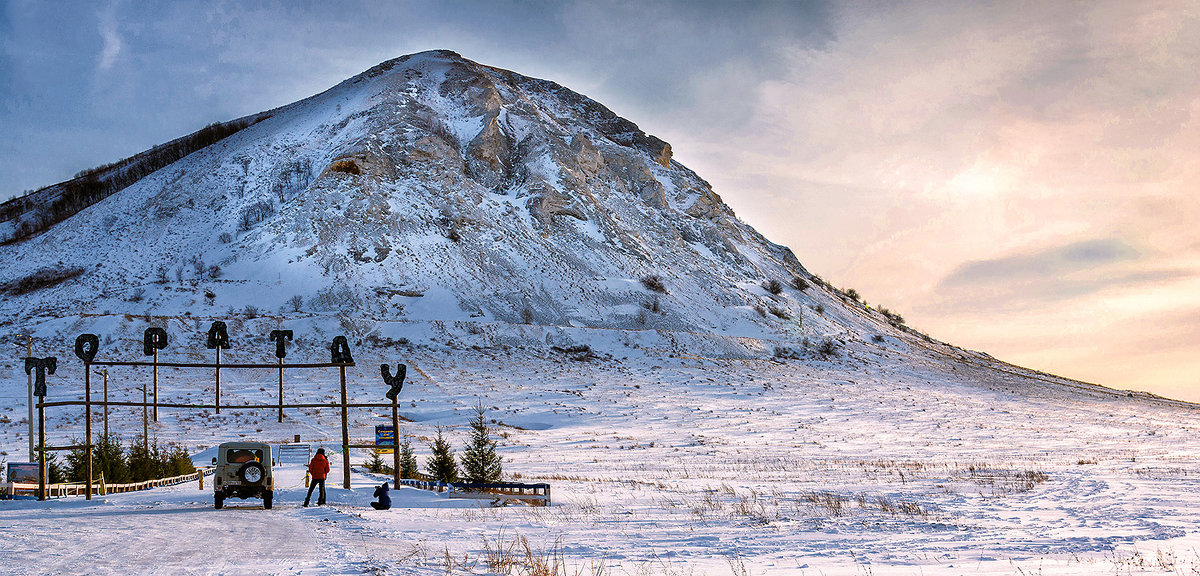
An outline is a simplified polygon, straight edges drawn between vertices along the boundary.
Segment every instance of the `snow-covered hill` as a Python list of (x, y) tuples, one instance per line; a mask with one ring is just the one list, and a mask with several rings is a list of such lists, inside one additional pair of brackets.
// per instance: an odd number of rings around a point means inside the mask
[[(209, 315), (252, 307), (271, 313), (354, 311), (356, 315), (382, 319), (488, 321), (629, 329), (661, 329), (743, 336), (790, 337), (807, 325), (814, 332), (878, 332), (882, 317), (848, 311), (826, 289), (793, 289), (793, 279), (813, 280), (788, 249), (771, 243), (739, 220), (700, 177), (671, 159), (670, 146), (593, 101), (556, 84), (477, 64), (450, 52), (428, 52), (388, 61), (319, 95), (254, 117), (253, 125), (169, 165), (33, 238), (0, 246), (0, 284), (11, 288), (70, 275), (62, 283), (5, 299), (0, 309), (10, 319), (71, 311)], [(762, 288), (772, 280), (782, 285), (777, 295)]]

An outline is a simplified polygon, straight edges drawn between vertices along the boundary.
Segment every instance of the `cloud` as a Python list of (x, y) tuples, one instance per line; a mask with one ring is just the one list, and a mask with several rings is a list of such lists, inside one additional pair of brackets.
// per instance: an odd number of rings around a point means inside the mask
[(925, 302), (915, 308), (919, 311), (946, 316), (981, 309), (993, 311), (1033, 310), (1060, 305), (1064, 301), (1076, 299), (1103, 291), (1145, 289), (1195, 276), (1195, 272), (1179, 268), (1162, 268), (1160, 262), (1145, 262), (1147, 255), (1119, 238), (1100, 238), (996, 258), (962, 263), (939, 281)]
[(103, 40), (103, 44), (98, 65), (99, 71), (107, 71), (113, 66), (122, 49), (122, 39), (118, 32), (114, 5), (110, 5), (105, 11), (101, 12), (99, 20), (99, 31)]
[(1054, 280), (1066, 274), (1085, 272), (1100, 274), (1113, 265), (1134, 261), (1141, 257), (1138, 251), (1120, 239), (1106, 238), (1075, 243), (1041, 250), (1035, 253), (1015, 255), (1001, 258), (969, 262), (961, 265), (942, 280), (941, 287), (948, 288), (983, 284), (988, 285), (998, 282), (1017, 282)]

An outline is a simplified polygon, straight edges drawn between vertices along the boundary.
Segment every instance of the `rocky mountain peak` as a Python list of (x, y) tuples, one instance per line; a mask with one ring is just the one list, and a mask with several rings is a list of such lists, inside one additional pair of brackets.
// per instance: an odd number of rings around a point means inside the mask
[[(5, 302), (6, 312), (20, 316), (40, 307), (90, 311), (99, 306), (133, 312), (151, 309), (206, 314), (250, 307), (284, 313), (346, 314), (387, 321), (472, 321), (639, 330), (650, 329), (789, 339), (806, 334), (874, 332), (886, 323), (822, 288), (790, 288), (794, 279), (812, 279), (788, 249), (771, 243), (737, 218), (706, 181), (671, 158), (671, 146), (593, 100), (553, 82), (475, 63), (449, 51), (430, 51), (389, 60), (316, 96), (245, 119), (228, 135), (157, 169), (35, 236), (0, 247), (0, 257), (13, 264), (0, 272), (0, 284), (10, 286), (55, 267), (80, 273)], [(786, 290), (765, 289), (772, 282)]]

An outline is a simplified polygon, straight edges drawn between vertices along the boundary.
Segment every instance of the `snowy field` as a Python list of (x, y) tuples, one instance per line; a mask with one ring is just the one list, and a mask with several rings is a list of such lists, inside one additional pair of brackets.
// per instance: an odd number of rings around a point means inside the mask
[[(404, 360), (412, 367), (402, 397), (403, 432), (417, 438), (421, 463), (436, 425), (443, 425), (456, 448), (465, 443), (469, 409), (479, 401), (489, 408), (510, 479), (553, 484), (552, 507), (493, 507), (408, 488), (394, 491), (395, 507), (382, 513), (367, 506), (377, 479), (355, 471), (352, 491), (340, 490), (341, 460), (335, 456), (328, 507), (304, 509), (300, 466), (280, 467), (275, 510), (235, 500), (231, 509), (213, 510), (211, 494), (193, 484), (100, 498), (0, 502), (0, 536), (7, 550), (0, 573), (307, 574), (534, 574), (541, 567), (572, 574), (1200, 574), (1200, 543), (1193, 512), (1199, 507), (1197, 410), (1190, 405), (1105, 391), (1043, 376), (1038, 381), (975, 354), (952, 366), (932, 351), (890, 342), (874, 348), (862, 346), (832, 361), (706, 359), (652, 354), (640, 349), (581, 362), (548, 350), (423, 348), (362, 355), (352, 374), (351, 399), (379, 401), (378, 362)], [(337, 412), (297, 411), (279, 425), (272, 410), (190, 415), (165, 410), (153, 433), (161, 440), (182, 441), (196, 451), (230, 439), (337, 441)], [(224, 400), (271, 402), (273, 372), (225, 374)], [(288, 380), (297, 400), (336, 397), (336, 379), (328, 375)], [(21, 402), (0, 435), (9, 458), (25, 453)], [(164, 372), (163, 399), (203, 396), (205, 388)], [(352, 436), (362, 442), (386, 417), (352, 410)], [(140, 433), (140, 410), (114, 412), (112, 426), (130, 439)], [(52, 416), (52, 436), (66, 441), (82, 422), (65, 411)], [(131, 384), (115, 377), (112, 395), (134, 397)]]

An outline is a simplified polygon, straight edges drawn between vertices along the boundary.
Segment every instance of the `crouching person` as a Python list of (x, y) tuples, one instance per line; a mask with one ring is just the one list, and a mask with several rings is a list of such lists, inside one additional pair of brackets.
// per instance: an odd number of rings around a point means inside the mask
[(388, 510), (391, 506), (391, 499), (389, 495), (389, 487), (387, 482), (375, 488), (374, 495), (378, 500), (378, 502), (371, 502), (372, 507), (377, 510)]

